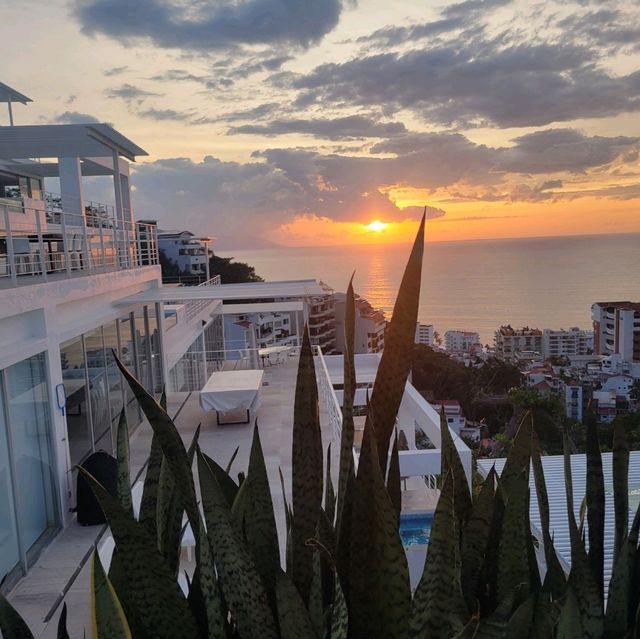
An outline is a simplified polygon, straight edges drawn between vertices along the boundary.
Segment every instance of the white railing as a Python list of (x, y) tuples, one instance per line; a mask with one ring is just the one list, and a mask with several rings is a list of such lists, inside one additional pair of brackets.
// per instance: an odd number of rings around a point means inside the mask
[(336, 445), (340, 447), (342, 428), (342, 422), (343, 418), (341, 405), (337, 398), (325, 360), (321, 348), (316, 345), (315, 367), (319, 393), (319, 398), (327, 412)]
[(0, 282), (3, 277), (15, 286), (34, 282), (33, 276), (37, 276), (39, 281), (47, 281), (48, 277), (55, 274), (90, 274), (123, 270), (158, 264), (157, 231), (155, 224), (125, 221), (108, 215), (109, 209), (86, 205), (84, 214), (65, 211), (56, 207), (56, 201), (36, 200), (25, 198), (11, 200), (3, 197), (0, 201)]

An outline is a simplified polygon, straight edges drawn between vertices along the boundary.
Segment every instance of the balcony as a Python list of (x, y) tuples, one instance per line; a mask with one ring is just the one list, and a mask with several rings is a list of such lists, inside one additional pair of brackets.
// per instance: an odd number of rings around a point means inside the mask
[[(112, 206), (90, 202), (85, 205), (84, 214), (67, 212), (64, 208), (61, 196), (46, 193), (43, 200), (27, 198), (0, 198), (0, 288), (21, 286), (62, 278), (132, 269), (158, 264), (156, 224), (127, 221), (116, 217)], [(130, 216), (130, 212), (124, 211), (125, 217)]]

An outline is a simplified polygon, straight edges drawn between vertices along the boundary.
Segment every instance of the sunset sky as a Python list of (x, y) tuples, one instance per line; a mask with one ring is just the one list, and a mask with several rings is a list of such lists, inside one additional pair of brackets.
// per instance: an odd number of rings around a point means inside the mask
[[(15, 106), (16, 124), (107, 121), (150, 153), (136, 165), (134, 175), (136, 216), (158, 219), (162, 228), (184, 228), (218, 237), (214, 248), (258, 247), (264, 241), (296, 245), (407, 241), (425, 204), (429, 213), (428, 240), (640, 232), (640, 3), (611, 0), (544, 1), (466, 0), (456, 3), (410, 0), (134, 0), (0, 0), (3, 18), (0, 30), (4, 82), (35, 100), (27, 107)], [(96, 181), (87, 187), (93, 198), (106, 198), (109, 185)]]

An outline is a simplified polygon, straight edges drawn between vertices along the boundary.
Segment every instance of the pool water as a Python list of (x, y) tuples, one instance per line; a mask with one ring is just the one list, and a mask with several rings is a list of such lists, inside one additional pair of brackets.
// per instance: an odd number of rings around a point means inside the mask
[(415, 545), (428, 545), (429, 538), (432, 525), (433, 515), (425, 513), (409, 513), (400, 515), (400, 534), (404, 548)]

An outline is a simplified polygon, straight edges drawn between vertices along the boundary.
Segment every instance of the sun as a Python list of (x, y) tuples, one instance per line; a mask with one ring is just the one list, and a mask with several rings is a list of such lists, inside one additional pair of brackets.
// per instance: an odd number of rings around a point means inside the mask
[(365, 226), (366, 229), (372, 231), (376, 232), (380, 232), (384, 230), (388, 227), (388, 223), (381, 222), (380, 220), (375, 220)]

